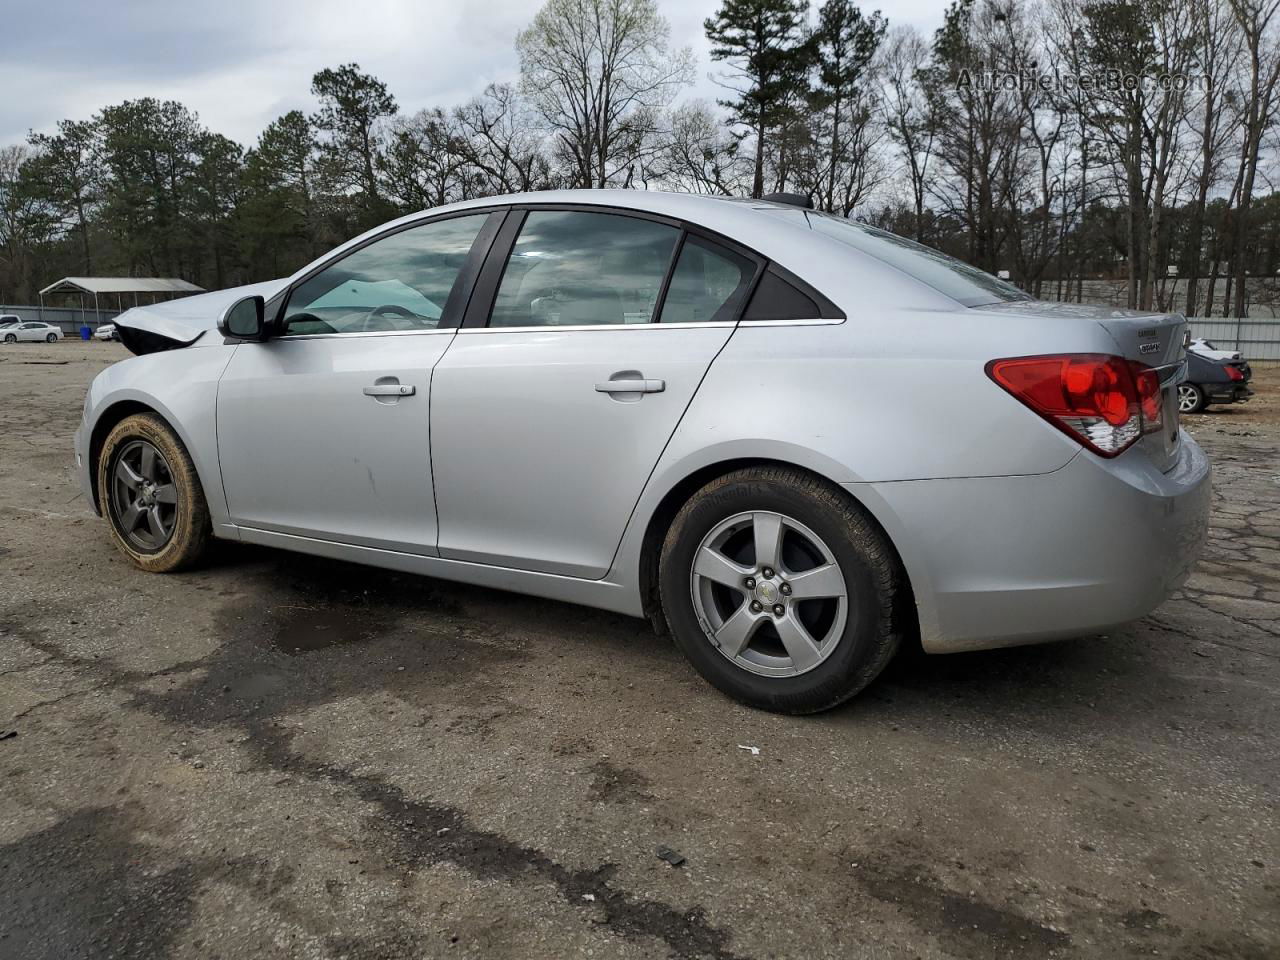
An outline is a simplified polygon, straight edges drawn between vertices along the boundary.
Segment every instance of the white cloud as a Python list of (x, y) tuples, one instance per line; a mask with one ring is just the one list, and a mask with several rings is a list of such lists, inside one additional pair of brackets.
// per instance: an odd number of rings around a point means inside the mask
[[(6, 16), (6, 47), (0, 66), (0, 144), (22, 140), (29, 129), (48, 130), (61, 118), (85, 119), (106, 105), (144, 96), (178, 100), (197, 112), (208, 127), (248, 145), (268, 122), (291, 108), (311, 109), (310, 78), (319, 69), (353, 61), (386, 83), (404, 111), (456, 104), (481, 91), (488, 82), (516, 79), (515, 35), (539, 9), (540, 0), (276, 0), (226, 0), (217, 4), (187, 0), (137, 0), (117, 5), (91, 0), (57, 0), (24, 4)], [(718, 68), (710, 60), (701, 23), (714, 12), (720, 0), (658, 0), (677, 44), (691, 46), (697, 59), (697, 81), (688, 95), (714, 99), (723, 93), (708, 76)], [(939, 23), (944, 0), (906, 0), (887, 12), (894, 22), (910, 22), (929, 30)]]

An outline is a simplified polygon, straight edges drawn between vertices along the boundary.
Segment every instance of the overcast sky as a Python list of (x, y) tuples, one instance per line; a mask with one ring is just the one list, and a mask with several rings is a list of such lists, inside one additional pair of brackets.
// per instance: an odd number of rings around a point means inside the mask
[[(29, 130), (45, 131), (62, 118), (86, 119), (104, 106), (143, 96), (177, 100), (195, 110), (207, 127), (249, 146), (269, 121), (293, 108), (311, 110), (310, 77), (321, 68), (354, 61), (387, 83), (403, 111), (461, 103), (491, 82), (514, 80), (518, 71), (513, 40), (542, 4), (539, 0), (153, 0), (4, 0), (4, 41), (0, 59), (0, 145), (23, 140)], [(708, 58), (701, 22), (719, 6), (719, 0), (657, 0), (678, 44), (692, 46), (698, 61), (698, 82), (688, 95), (714, 99), (719, 91), (707, 75), (717, 68)], [(946, 0), (901, 0), (883, 6), (893, 23), (911, 23), (930, 31), (939, 24)]]

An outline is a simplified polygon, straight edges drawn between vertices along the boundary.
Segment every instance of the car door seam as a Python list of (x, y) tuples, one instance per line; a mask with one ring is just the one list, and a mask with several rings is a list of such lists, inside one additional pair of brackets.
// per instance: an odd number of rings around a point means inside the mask
[[(715, 362), (727, 347), (739, 328), (739, 322), (735, 322), (726, 338), (704, 369), (701, 376), (652, 465), (635, 499), (615, 547), (615, 551), (605, 572), (597, 581), (605, 581), (613, 572), (622, 546), (633, 521), (639, 504), (643, 498), (656, 471), (689, 409), (700, 390)], [(671, 329), (680, 329), (673, 325)]]

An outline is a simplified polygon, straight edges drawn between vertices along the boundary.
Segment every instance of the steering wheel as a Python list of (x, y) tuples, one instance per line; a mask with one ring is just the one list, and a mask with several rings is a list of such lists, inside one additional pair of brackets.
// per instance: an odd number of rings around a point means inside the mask
[(364, 317), (359, 329), (368, 332), (372, 321), (383, 316), (393, 315), (412, 320), (421, 320), (421, 317), (409, 309), (397, 304), (384, 304), (370, 310)]

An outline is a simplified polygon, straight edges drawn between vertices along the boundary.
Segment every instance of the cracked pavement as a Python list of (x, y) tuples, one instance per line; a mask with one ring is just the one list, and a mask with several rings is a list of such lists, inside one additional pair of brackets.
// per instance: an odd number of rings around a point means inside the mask
[[(583, 608), (227, 543), (202, 570), (164, 578), (133, 571), (77, 494), (69, 445), (87, 380), (125, 351), (110, 343), (11, 346), (0, 354), (0, 708), (0, 808), (0, 956), (17, 960), (90, 957), (882, 958), (1099, 957), (1265, 958), (1280, 955), (1280, 761), (1276, 733), (1280, 684), (1280, 406), (1280, 369), (1258, 367), (1254, 402), (1185, 419), (1215, 461), (1214, 517), (1205, 558), (1185, 589), (1146, 619), (1109, 635), (1037, 647), (930, 658), (906, 654), (848, 708), (803, 720), (753, 712), (718, 695), (643, 623)], [(662, 846), (688, 858), (678, 869), (654, 855)]]

